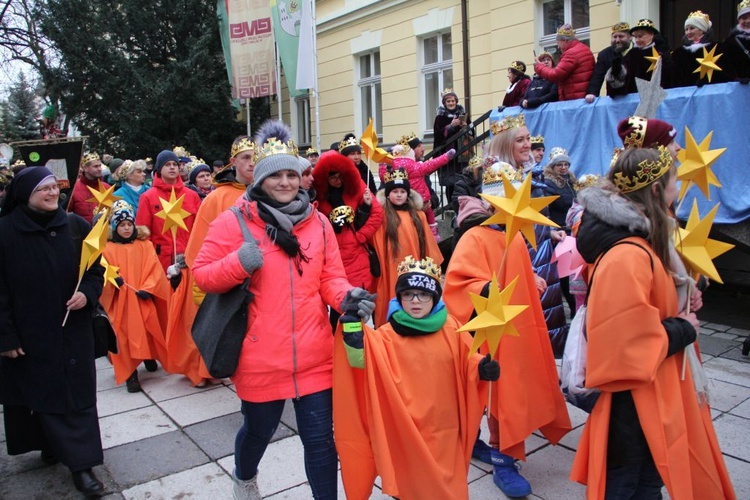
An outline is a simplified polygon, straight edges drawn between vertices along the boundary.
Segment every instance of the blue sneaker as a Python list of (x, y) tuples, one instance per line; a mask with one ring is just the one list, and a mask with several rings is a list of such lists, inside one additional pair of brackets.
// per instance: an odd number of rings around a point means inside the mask
[(491, 447), (478, 437), (473, 447), (472, 457), (480, 461), (491, 465), (493, 464), (491, 456)]
[(507, 455), (500, 453), (499, 450), (491, 449), (491, 455), (493, 466), (493, 480), (496, 485), (507, 497), (514, 498), (519, 498), (524, 497), (532, 493), (531, 487), (528, 481), (522, 477), (516, 468), (514, 459)]

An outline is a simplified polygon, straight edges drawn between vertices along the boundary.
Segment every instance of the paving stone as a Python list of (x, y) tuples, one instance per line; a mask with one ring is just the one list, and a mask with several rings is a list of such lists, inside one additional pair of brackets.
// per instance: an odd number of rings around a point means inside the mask
[[(556, 446), (547, 446), (533, 455), (533, 460), (529, 459), (523, 466), (521, 473), (530, 483), (534, 494), (545, 499), (578, 498), (585, 498), (585, 487), (569, 480), (571, 466), (575, 453), (562, 447)], [(491, 498), (489, 497), (476, 497), (480, 498)]]
[(725, 332), (716, 332), (713, 336), (713, 338), (719, 338), (729, 340), (737, 340), (739, 337), (737, 335)]
[(730, 411), (731, 414), (742, 417), (749, 420), (747, 424), (750, 429), (750, 399), (747, 400), (735, 407)]
[(181, 426), (185, 426), (217, 417), (237, 412), (240, 407), (240, 401), (234, 392), (222, 385), (212, 388), (203, 389), (201, 393), (193, 394), (160, 402), (159, 405), (162, 409), (166, 413)]
[[(69, 471), (64, 465), (59, 464), (51, 467), (45, 467), (16, 474), (9, 474), (3, 473), (0, 477), (0, 497), (4, 500), (79, 500), (83, 497), (75, 488)], [(107, 472), (103, 467), (95, 467), (94, 472), (104, 485), (106, 493), (113, 493), (117, 491), (117, 487)]]
[[(21, 455), (9, 456), (6, 451), (6, 446), (3, 444), (0, 450), (0, 482), (7, 478), (8, 475), (17, 474), (42, 468), (49, 467), (41, 460), (39, 451), (33, 451)], [(0, 498), (4, 498), (1, 494)]]
[(723, 358), (714, 358), (704, 363), (704, 368), (708, 377), (714, 379), (720, 380), (748, 387), (750, 387), (750, 364), (744, 363), (729, 359)]
[(750, 421), (745, 419), (728, 414), (724, 414), (713, 421), (721, 449), (723, 453), (745, 461), (750, 461)]
[(750, 364), (750, 357), (742, 355), (741, 350), (741, 342), (736, 342), (736, 347), (725, 352), (719, 357), (735, 360), (743, 363)]
[(730, 329), (730, 327), (731, 326), (714, 323), (705, 323), (704, 327), (720, 332), (724, 332)]
[(750, 330), (739, 328), (731, 328), (726, 332), (728, 333), (737, 335), (744, 338), (750, 335)]
[(152, 406), (151, 407), (139, 409), (106, 417), (100, 419), (100, 426), (103, 448), (106, 449), (173, 431), (178, 430), (174, 424), (158, 407)]
[(704, 352), (710, 355), (717, 356), (737, 347), (737, 342), (717, 337), (718, 333), (711, 336), (701, 336), (699, 343), (701, 352)]
[(577, 450), (579, 442), (583, 432), (584, 427), (583, 425), (573, 429), (573, 430), (564, 436), (561, 440), (559, 444), (574, 451)]
[(709, 394), (711, 407), (722, 412), (726, 412), (737, 406), (750, 398), (750, 387), (747, 387), (718, 380), (709, 380)]
[(736, 494), (736, 498), (741, 499), (750, 499), (750, 464), (732, 457), (724, 455), (725, 464), (727, 468)]
[(111, 475), (122, 488), (127, 488), (205, 464), (209, 461), (208, 456), (182, 432), (175, 431), (105, 450), (105, 466)]
[(152, 401), (142, 392), (134, 393), (128, 393), (123, 383), (123, 386), (108, 390), (97, 392), (97, 407), (99, 418), (132, 410), (152, 405)]
[(216, 463), (209, 463), (204, 465), (133, 487), (122, 492), (124, 498), (128, 500), (170, 500), (174, 499), (211, 500), (232, 498), (232, 479)]
[(193, 386), (188, 378), (181, 376), (161, 376), (150, 379), (144, 379), (142, 384), (144, 392), (154, 401), (159, 402), (184, 396), (212, 390), (213, 386), (209, 386), (204, 388), (198, 388)]
[(293, 403), (291, 400), (287, 400), (282, 414), (281, 421), (282, 423), (297, 433), (299, 432), (296, 420), (296, 416)]
[(717, 332), (714, 330), (701, 326), (699, 329), (699, 333), (702, 335), (711, 336)]

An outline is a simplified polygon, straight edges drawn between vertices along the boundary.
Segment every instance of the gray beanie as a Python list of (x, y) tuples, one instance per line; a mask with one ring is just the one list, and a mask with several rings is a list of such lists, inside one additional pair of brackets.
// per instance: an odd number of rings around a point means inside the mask
[(277, 172), (285, 170), (291, 170), (300, 178), (303, 169), (298, 159), (297, 149), (291, 139), (291, 131), (281, 120), (267, 120), (260, 128), (256, 137), (256, 160), (253, 173), (254, 179), (253, 187), (260, 186), (265, 178)]
[(285, 153), (277, 153), (266, 156), (257, 162), (253, 171), (254, 181), (253, 186), (260, 186), (265, 178), (277, 172), (285, 170), (290, 170), (295, 172), (301, 178), (302, 168), (297, 156)]

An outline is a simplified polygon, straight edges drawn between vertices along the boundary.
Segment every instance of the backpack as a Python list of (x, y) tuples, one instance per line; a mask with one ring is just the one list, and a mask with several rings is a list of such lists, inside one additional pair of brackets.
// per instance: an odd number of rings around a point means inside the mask
[[(570, 326), (562, 358), (561, 377), (561, 388), (566, 400), (578, 408), (590, 413), (599, 397), (600, 391), (594, 388), (585, 387), (587, 358), (587, 336), (586, 327), (587, 303), (591, 293), (595, 271), (598, 267), (598, 262), (592, 271), (589, 283), (589, 291), (584, 304), (577, 312)], [(653, 259), (645, 247), (634, 242), (626, 241), (620, 241), (607, 248), (601, 255), (598, 261), (599, 263), (606, 253), (617, 245), (628, 244), (640, 247), (649, 255), (653, 271)]]

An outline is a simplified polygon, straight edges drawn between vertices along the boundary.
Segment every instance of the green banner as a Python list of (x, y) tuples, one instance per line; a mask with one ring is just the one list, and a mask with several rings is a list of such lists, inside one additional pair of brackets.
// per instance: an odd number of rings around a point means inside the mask
[(302, 6), (298, 0), (270, 0), (272, 21), (274, 34), (289, 92), (291, 97), (296, 97), (307, 94), (307, 90), (297, 90), (296, 84), (298, 51), (300, 36), (300, 28), (302, 16)]

